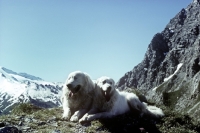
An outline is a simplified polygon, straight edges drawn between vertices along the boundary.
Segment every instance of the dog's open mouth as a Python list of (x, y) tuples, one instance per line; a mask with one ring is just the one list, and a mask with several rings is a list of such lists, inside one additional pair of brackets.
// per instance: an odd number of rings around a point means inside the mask
[(110, 100), (110, 94), (109, 93), (111, 92), (103, 91), (102, 89), (102, 92), (107, 102)]
[(80, 90), (81, 86), (82, 85), (77, 85), (76, 87), (70, 90), (69, 97), (73, 97), (74, 93), (75, 94)]

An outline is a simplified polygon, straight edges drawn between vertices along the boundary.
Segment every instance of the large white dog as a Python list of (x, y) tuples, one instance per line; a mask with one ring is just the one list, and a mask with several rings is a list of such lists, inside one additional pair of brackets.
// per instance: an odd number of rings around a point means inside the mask
[[(90, 121), (101, 118), (109, 118), (118, 115), (123, 114), (132, 110), (136, 110), (140, 112), (142, 115), (146, 115), (151, 117), (158, 118), (164, 116), (164, 115), (161, 109), (154, 106), (147, 106), (147, 104), (140, 101), (138, 97), (133, 93), (123, 92), (116, 89), (115, 90), (114, 84), (115, 84), (113, 79), (103, 76), (105, 77), (98, 78), (96, 82), (97, 86), (95, 90), (100, 92), (97, 93), (100, 94), (104, 97), (104, 100), (105, 99), (103, 104), (95, 105), (99, 110), (93, 110), (84, 115), (79, 121), (79, 122)], [(98, 100), (102, 100), (103, 99), (98, 99)]]
[(70, 73), (63, 87), (63, 93), (61, 99), (63, 107), (64, 112), (63, 113), (63, 118), (72, 121), (76, 122), (77, 121), (89, 110), (92, 104), (93, 100), (93, 96), (95, 85), (88, 75), (85, 73), (79, 71), (75, 71), (75, 72)]

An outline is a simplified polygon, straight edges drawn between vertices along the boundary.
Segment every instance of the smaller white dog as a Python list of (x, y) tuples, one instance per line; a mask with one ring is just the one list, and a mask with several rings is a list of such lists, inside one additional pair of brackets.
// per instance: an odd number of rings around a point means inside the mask
[(77, 121), (89, 110), (92, 104), (93, 100), (93, 96), (95, 85), (88, 75), (85, 73), (79, 71), (75, 71), (75, 72), (70, 73), (63, 87), (63, 93), (61, 99), (63, 106), (63, 110), (64, 110), (63, 114), (63, 118), (72, 121), (76, 122)]
[[(116, 89), (115, 90), (114, 84), (115, 84), (113, 79), (104, 76), (96, 80), (97, 84), (96, 91), (99, 91), (98, 95), (99, 94), (101, 94), (104, 98), (105, 99), (103, 104), (95, 105), (101, 110), (96, 111), (96, 112), (93, 110), (84, 115), (79, 121), (79, 122), (90, 121), (101, 118), (108, 118), (113, 117), (117, 115), (123, 114), (132, 110), (136, 110), (140, 112), (142, 114), (152, 117), (158, 118), (164, 116), (164, 115), (161, 109), (154, 106), (147, 106), (147, 104), (146, 103), (142, 103), (139, 99), (134, 93), (122, 92)], [(102, 98), (97, 100), (101, 100), (102, 102)]]

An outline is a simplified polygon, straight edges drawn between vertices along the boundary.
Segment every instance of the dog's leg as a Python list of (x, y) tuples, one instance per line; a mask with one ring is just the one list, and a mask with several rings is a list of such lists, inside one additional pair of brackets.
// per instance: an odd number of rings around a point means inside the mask
[(99, 111), (95, 108), (92, 109), (82, 117), (79, 121), (79, 123), (81, 123), (85, 121), (87, 121), (87, 117), (88, 115), (97, 113)]
[(110, 118), (116, 116), (111, 113), (113, 112), (101, 112), (103, 113), (99, 113), (87, 115), (86, 119), (88, 120), (86, 121), (92, 121), (93, 120), (103, 118), (101, 119), (106, 118)]
[(89, 110), (85, 109), (81, 109), (77, 111), (76, 111), (72, 116), (70, 120), (71, 121), (76, 122)]
[(146, 105), (141, 102), (138, 97), (134, 94), (130, 94), (126, 97), (127, 99), (127, 100), (129, 107), (131, 111), (136, 111), (140, 113), (142, 115), (147, 113)]
[(71, 115), (71, 111), (70, 108), (66, 107), (63, 107), (63, 111), (64, 110), (62, 118), (66, 120), (69, 120)]

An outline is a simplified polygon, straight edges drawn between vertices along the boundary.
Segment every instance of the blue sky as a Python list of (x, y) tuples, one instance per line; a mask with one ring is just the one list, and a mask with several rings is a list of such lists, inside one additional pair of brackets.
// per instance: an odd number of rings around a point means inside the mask
[(64, 82), (70, 72), (78, 70), (88, 73), (93, 80), (101, 76), (108, 76), (113, 78), (116, 82), (127, 72), (143, 60), (147, 48), (152, 38), (156, 33), (161, 32), (173, 17), (183, 8), (187, 7), (193, 0), (0, 0), (0, 66), (2, 66), (17, 72), (25, 72), (42, 78), (48, 81)]

